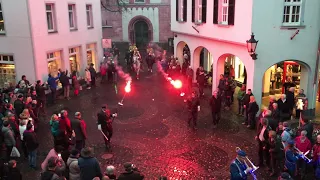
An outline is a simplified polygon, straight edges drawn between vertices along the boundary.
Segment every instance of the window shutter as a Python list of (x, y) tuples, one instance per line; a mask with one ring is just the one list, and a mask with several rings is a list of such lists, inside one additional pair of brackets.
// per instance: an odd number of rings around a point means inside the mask
[(206, 19), (207, 9), (206, 5), (207, 7), (207, 0), (202, 0), (202, 23), (206, 23)]
[(187, 0), (183, 0), (183, 21), (186, 22), (187, 22)]
[(195, 0), (192, 0), (192, 22), (195, 22)]
[(228, 25), (234, 25), (235, 13), (235, 0), (229, 0), (228, 13)]
[(219, 2), (218, 0), (214, 0), (213, 13), (213, 24), (218, 24), (218, 16)]
[(179, 21), (179, 0), (176, 0), (176, 21)]

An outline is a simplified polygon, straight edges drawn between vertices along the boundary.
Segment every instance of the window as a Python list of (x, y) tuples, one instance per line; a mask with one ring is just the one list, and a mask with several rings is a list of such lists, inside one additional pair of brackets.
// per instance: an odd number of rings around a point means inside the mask
[(179, 14), (179, 21), (183, 21), (183, 7), (184, 9), (183, 5), (183, 1), (185, 0), (179, 0), (179, 5), (178, 3), (179, 9), (178, 8)]
[[(206, 8), (207, 4), (207, 0), (192, 0), (192, 22), (199, 23), (206, 23), (206, 15), (207, 11)], [(186, 13), (186, 10), (185, 11)]]
[(57, 30), (56, 27), (54, 12), (55, 8), (54, 10), (54, 4), (46, 4), (46, 12), (47, 20), (48, 32), (55, 32)]
[(197, 16), (196, 21), (200, 23), (202, 22), (202, 0), (197, 0), (197, 14), (196, 12)]
[(214, 0), (213, 7), (213, 24), (232, 25), (234, 25), (235, 15), (235, 0)]
[(177, 12), (176, 13), (177, 19), (176, 20), (180, 22), (186, 22), (187, 20), (187, 0), (176, 0), (177, 4), (176, 5), (177, 8), (176, 9)]
[(145, 0), (135, 0), (135, 3), (145, 3)]
[(1, 1), (0, 4), (0, 34), (3, 33), (5, 33), (4, 21), (2, 8)]
[(301, 14), (302, 0), (284, 0), (284, 4), (283, 21), (283, 25), (300, 25), (301, 19)]
[(92, 28), (93, 26), (93, 19), (92, 15), (93, 17), (92, 12), (92, 5), (86, 5), (86, 10), (87, 22), (87, 26), (88, 28)]
[(77, 29), (76, 22), (76, 13), (75, 4), (69, 4), (68, 6), (69, 22), (69, 26), (71, 30)]
[(222, 16), (221, 20), (222, 18), (221, 24), (223, 24), (227, 25), (228, 23), (228, 12), (229, 0), (223, 0), (222, 3), (222, 7), (221, 5), (222, 9)]

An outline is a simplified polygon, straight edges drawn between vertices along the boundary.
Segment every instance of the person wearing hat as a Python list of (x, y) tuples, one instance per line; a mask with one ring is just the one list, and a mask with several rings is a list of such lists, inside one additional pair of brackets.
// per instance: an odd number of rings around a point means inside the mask
[(291, 176), (295, 176), (296, 171), (296, 167), (298, 159), (301, 157), (302, 153), (303, 152), (300, 152), (297, 154), (294, 148), (295, 144), (295, 141), (293, 140), (289, 140), (288, 142), (287, 140), (287, 145), (285, 149), (285, 168)]
[(125, 172), (121, 173), (119, 177), (118, 176), (118, 180), (142, 180), (144, 179), (144, 175), (140, 173), (134, 165), (135, 164), (129, 163), (128, 162), (124, 164)]
[(196, 93), (194, 90), (191, 95), (191, 97), (190, 97), (186, 100), (184, 101), (187, 103), (188, 113), (188, 125), (190, 126), (191, 121), (193, 121), (194, 127), (195, 128), (197, 124), (197, 119), (198, 113), (200, 110), (200, 101), (198, 97), (197, 98)]
[(108, 110), (106, 105), (103, 105), (100, 112), (97, 115), (98, 123), (97, 121), (98, 126), (98, 130), (99, 130), (103, 133), (103, 137), (106, 147), (106, 149), (109, 149), (110, 147), (110, 141), (113, 133), (112, 122), (112, 117), (117, 117), (117, 113), (111, 114), (110, 110), (109, 109)]
[(230, 173), (231, 175), (230, 180), (246, 180), (248, 175), (251, 173), (252, 169), (251, 167), (248, 167), (245, 161), (246, 161), (246, 153), (242, 150), (238, 150), (237, 152), (237, 156), (233, 162), (231, 163), (230, 168)]

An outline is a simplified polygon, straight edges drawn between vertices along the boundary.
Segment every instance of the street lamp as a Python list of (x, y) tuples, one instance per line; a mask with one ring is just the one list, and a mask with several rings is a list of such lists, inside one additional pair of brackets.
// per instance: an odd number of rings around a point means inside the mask
[(250, 40), (248, 40), (246, 41), (247, 45), (247, 49), (249, 53), (253, 60), (256, 60), (258, 55), (255, 53), (258, 42), (259, 41), (255, 40), (254, 35), (252, 32)]

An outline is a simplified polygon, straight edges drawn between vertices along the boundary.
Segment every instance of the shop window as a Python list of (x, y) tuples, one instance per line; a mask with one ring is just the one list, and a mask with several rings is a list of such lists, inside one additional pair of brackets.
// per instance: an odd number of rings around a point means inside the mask
[(90, 44), (86, 46), (87, 48), (87, 61), (88, 67), (91, 63), (95, 64), (93, 65), (96, 66), (95, 59), (96, 61), (96, 56), (95, 51), (96, 53), (95, 48), (95, 44)]
[(79, 72), (80, 70), (80, 57), (79, 50), (80, 48), (78, 47), (76, 48), (70, 48), (69, 51), (69, 58), (70, 68), (70, 72)]
[(61, 53), (60, 51), (56, 51), (58, 52), (47, 53), (48, 70), (48, 72), (51, 76), (56, 77), (58, 76), (59, 70), (61, 67)]
[(10, 84), (13, 85), (15, 84), (16, 80), (15, 67), (14, 63), (14, 59), (12, 55), (0, 55), (0, 88), (8, 87)]

